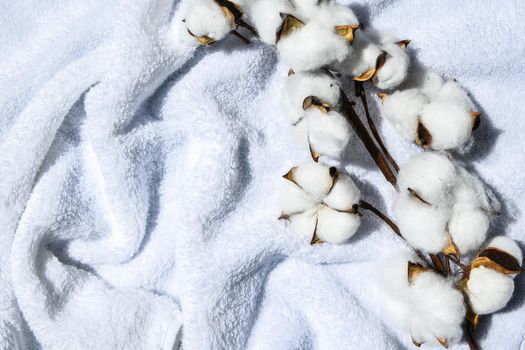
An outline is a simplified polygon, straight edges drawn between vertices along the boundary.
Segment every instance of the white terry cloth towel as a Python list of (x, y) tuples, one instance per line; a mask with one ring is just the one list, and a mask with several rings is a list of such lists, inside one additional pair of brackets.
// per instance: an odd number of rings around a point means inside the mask
[[(210, 47), (200, 48), (183, 39), (179, 5), (171, 0), (139, 0), (74, 2), (22, 0), (0, 4), (0, 28), (6, 39), (0, 43), (0, 220), (4, 232), (0, 236), (0, 349), (172, 349), (182, 340), (183, 349), (412, 349), (410, 336), (396, 330), (383, 316), (379, 305), (380, 291), (375, 288), (371, 274), (379, 260), (404, 246), (386, 227), (366, 216), (358, 233), (345, 245), (304, 246), (278, 219), (281, 177), (289, 168), (309, 159), (308, 151), (296, 144), (280, 105), (281, 90), (288, 68), (280, 62), (272, 48), (256, 43), (245, 45), (232, 36)], [(412, 40), (411, 53), (418, 64), (459, 80), (477, 101), (485, 118), (470, 151), (458, 155), (496, 191), (505, 208), (491, 230), (524, 242), (523, 155), (518, 151), (525, 125), (519, 118), (525, 77), (522, 59), (525, 9), (521, 1), (417, 2), (408, 0), (344, 1), (357, 12), (362, 22)], [(483, 349), (519, 349), (524, 340), (525, 278), (516, 278), (516, 294), (508, 308), (484, 320), (478, 335)], [(343, 161), (335, 164), (352, 174), (367, 199), (387, 211), (394, 194), (357, 141), (351, 144)], [(400, 164), (419, 149), (402, 141), (389, 124), (380, 122), (386, 143)], [(465, 342), (450, 348), (467, 349)]]

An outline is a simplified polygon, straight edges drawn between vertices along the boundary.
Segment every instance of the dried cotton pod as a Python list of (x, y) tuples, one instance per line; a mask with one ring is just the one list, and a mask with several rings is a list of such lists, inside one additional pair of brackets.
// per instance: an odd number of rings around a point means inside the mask
[(284, 176), (285, 180), (282, 202), (283, 209), (281, 218), (289, 221), (291, 228), (308, 242), (312, 243), (319, 242), (342, 243), (351, 237), (356, 231), (360, 224), (360, 217), (357, 212), (360, 193), (356, 186), (348, 176), (341, 174), (334, 168), (311, 162), (293, 168)]

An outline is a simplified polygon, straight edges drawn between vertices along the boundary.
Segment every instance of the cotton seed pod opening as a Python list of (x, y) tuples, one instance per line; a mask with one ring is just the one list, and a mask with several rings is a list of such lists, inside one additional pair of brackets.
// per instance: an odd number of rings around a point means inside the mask
[(282, 197), (282, 213), (281, 218), (288, 221), (293, 231), (312, 244), (321, 242), (342, 243), (355, 234), (360, 223), (360, 217), (357, 211), (360, 197), (360, 193), (353, 181), (348, 176), (341, 174), (333, 167), (329, 167), (316, 163), (308, 163), (293, 168), (284, 176), (286, 180)]
[(521, 265), (522, 263), (522, 256), (521, 251), (515, 242), (509, 238), (502, 236), (498, 236), (490, 242), (488, 246), (478, 254), (478, 255), (471, 263), (471, 268), (474, 269), (481, 266), (492, 269), (500, 273), (514, 277), (518, 273), (522, 271)]

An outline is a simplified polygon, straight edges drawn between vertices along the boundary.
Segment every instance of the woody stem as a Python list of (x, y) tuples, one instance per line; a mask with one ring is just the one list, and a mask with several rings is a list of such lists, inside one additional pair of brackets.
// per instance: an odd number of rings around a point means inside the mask
[(370, 114), (363, 82), (355, 81), (355, 90), (356, 96), (360, 97), (363, 107), (365, 111), (367, 122), (374, 138), (381, 149), (396, 172), (399, 172), (399, 167), (394, 159), (391, 155), (388, 150), (384, 144), (375, 124)]
[(388, 182), (390, 182), (395, 188), (396, 184), (396, 177), (392, 171), (387, 161), (382, 153), (375, 143), (360, 119), (347, 96), (341, 88), (340, 93), (341, 93), (340, 102), (340, 111), (350, 123), (353, 129), (382, 173)]

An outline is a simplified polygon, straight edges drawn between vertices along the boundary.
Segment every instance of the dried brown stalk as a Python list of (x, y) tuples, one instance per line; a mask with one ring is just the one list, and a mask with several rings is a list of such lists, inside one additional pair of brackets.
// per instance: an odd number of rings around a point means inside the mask
[(396, 172), (399, 172), (399, 167), (393, 158), (384, 144), (380, 136), (376, 126), (370, 114), (363, 82), (355, 81), (355, 88), (356, 96), (360, 97), (363, 106), (368, 124), (374, 138)]
[(392, 171), (386, 159), (379, 148), (378, 148), (362, 122), (356, 112), (347, 96), (341, 88), (340, 94), (341, 94), (339, 105), (340, 111), (350, 123), (353, 129), (382, 173), (388, 182), (390, 182), (395, 188), (396, 184), (396, 177)]

